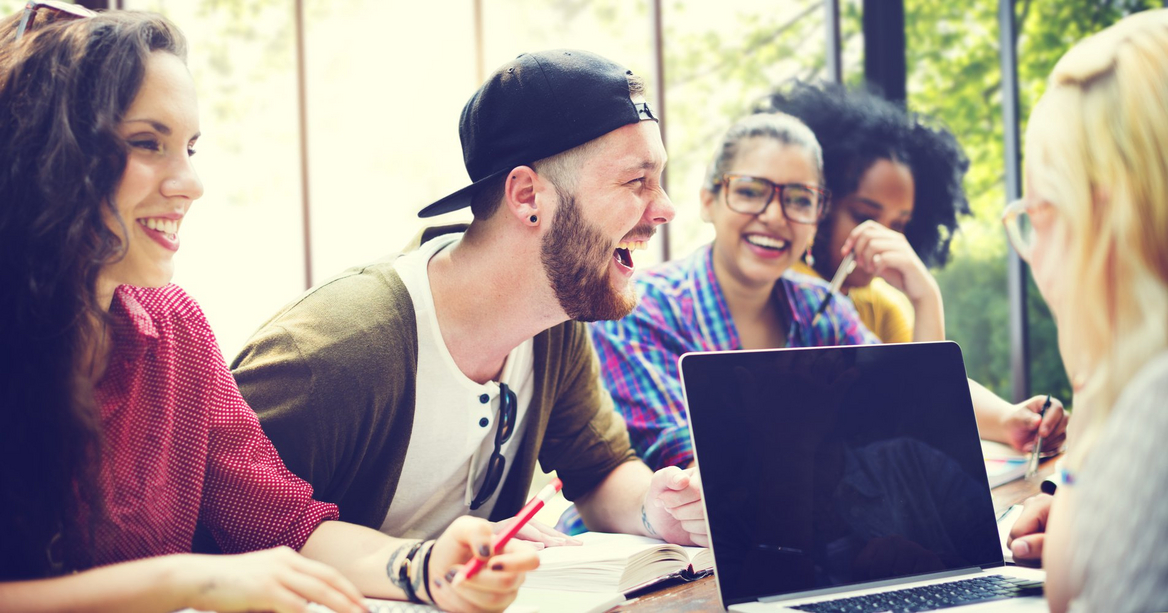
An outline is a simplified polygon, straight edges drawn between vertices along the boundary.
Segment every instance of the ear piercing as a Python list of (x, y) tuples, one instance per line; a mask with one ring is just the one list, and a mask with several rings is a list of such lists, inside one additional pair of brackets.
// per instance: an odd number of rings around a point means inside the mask
[(533, 224), (537, 223), (538, 219), (537, 215), (533, 214), (529, 217), (529, 221)]

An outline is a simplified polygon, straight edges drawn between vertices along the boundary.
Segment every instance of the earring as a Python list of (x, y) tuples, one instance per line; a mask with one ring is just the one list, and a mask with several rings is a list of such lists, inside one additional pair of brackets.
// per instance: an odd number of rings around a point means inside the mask
[(815, 263), (815, 259), (812, 253), (811, 246), (809, 245), (803, 258), (805, 263), (810, 267), (814, 268)]
[(530, 223), (534, 224), (538, 222), (538, 218), (536, 214), (532, 214), (529, 218)]

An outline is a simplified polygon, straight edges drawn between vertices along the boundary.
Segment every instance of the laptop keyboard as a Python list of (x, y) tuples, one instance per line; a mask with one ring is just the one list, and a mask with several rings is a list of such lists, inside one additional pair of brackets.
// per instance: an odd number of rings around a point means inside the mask
[(816, 613), (848, 613), (907, 612), (927, 611), (1009, 598), (1042, 594), (1042, 582), (998, 575), (991, 575), (954, 582), (929, 585), (919, 587), (795, 606), (790, 608)]

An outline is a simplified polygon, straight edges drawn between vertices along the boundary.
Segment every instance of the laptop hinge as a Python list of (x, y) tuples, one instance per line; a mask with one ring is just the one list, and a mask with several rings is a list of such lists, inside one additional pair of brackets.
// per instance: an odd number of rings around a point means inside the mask
[(768, 603), (785, 601), (843, 592), (849, 592), (866, 589), (905, 584), (911, 582), (925, 581), (980, 573), (984, 570), (979, 567), (970, 567), (920, 575), (909, 578), (903, 577), (878, 581), (844, 585), (819, 589), (773, 596), (759, 597), (758, 602)]

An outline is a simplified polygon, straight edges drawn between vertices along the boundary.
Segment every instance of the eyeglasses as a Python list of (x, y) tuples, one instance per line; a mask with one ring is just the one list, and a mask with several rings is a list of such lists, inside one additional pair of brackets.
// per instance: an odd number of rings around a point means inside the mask
[(1033, 250), (1034, 231), (1030, 212), (1038, 207), (1049, 206), (1048, 202), (1022, 198), (1009, 203), (1002, 214), (1002, 221), (1011, 244), (1014, 249), (1024, 261), (1029, 261)]
[(483, 482), (470, 505), (470, 510), (477, 510), (491, 498), (501, 482), (505, 470), (506, 460), (501, 452), (502, 446), (508, 442), (513, 434), (517, 411), (517, 396), (505, 383), (500, 383), (500, 409), (494, 444), (494, 449), (489, 461), (485, 478)]
[(85, 7), (55, 0), (30, 0), (25, 7), (17, 28), (14, 41), (19, 41), (34, 22), (36, 14), (40, 9), (47, 9), (61, 18), (76, 19), (93, 17), (98, 14)]
[(784, 217), (789, 221), (805, 224), (817, 224), (826, 214), (830, 196), (829, 190), (818, 186), (798, 183), (776, 184), (764, 178), (732, 174), (725, 174), (715, 185), (719, 187), (725, 186), (726, 203), (730, 209), (741, 214), (756, 215), (763, 213), (777, 195)]

